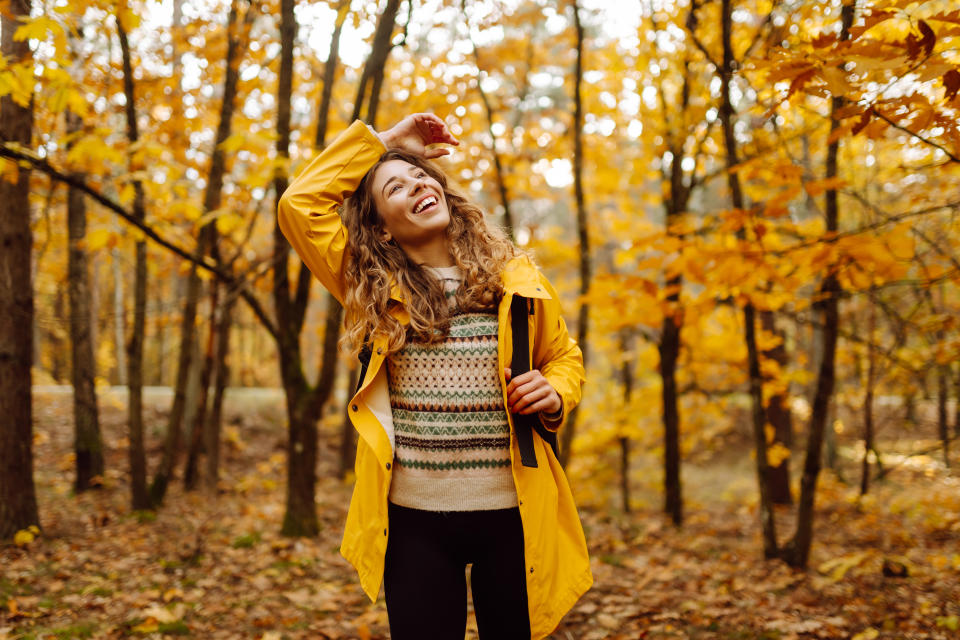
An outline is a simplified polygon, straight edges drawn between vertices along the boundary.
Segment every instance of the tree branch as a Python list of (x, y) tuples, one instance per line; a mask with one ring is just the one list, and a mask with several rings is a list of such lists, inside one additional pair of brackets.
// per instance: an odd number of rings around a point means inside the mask
[(208, 272), (230, 287), (238, 289), (240, 295), (247, 303), (268, 332), (274, 337), (278, 331), (257, 298), (246, 287), (245, 283), (217, 266), (164, 238), (149, 226), (137, 220), (134, 215), (112, 200), (91, 187), (83, 180), (66, 174), (51, 165), (44, 159), (35, 157), (29, 154), (6, 145), (0, 145), (0, 157), (5, 157), (18, 162), (27, 162), (34, 168), (46, 174), (52, 179), (77, 189), (139, 230), (149, 239), (181, 258)]
[(909, 135), (918, 139), (926, 144), (935, 148), (942, 152), (953, 162), (960, 163), (960, 158), (956, 155), (938, 143), (931, 140), (918, 133), (907, 128), (894, 121), (874, 108), (873, 114), (893, 127), (908, 134)]

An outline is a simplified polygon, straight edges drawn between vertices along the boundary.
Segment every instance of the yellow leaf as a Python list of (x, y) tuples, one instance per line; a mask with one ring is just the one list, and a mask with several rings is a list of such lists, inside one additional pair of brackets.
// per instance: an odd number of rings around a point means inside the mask
[(23, 529), (16, 532), (14, 536), (14, 543), (18, 546), (26, 546), (33, 542), (36, 537), (35, 533), (29, 529)]
[(227, 212), (216, 217), (216, 227), (220, 234), (224, 235), (228, 235), (241, 226), (243, 221), (242, 217), (232, 212)]
[(121, 204), (130, 204), (134, 199), (136, 192), (133, 182), (128, 181), (121, 189), (118, 198)]
[(96, 131), (93, 135), (86, 135), (76, 141), (67, 154), (68, 162), (77, 169), (86, 170), (93, 169), (92, 161), (99, 160), (105, 163), (120, 163), (123, 159), (123, 155), (105, 142), (105, 135)]
[(52, 18), (42, 14), (34, 18), (29, 19), (14, 32), (14, 40), (19, 42), (28, 39), (35, 39), (41, 41), (45, 41), (50, 34), (56, 38), (64, 36), (64, 29), (62, 25)]
[(19, 106), (25, 107), (29, 107), (34, 85), (34, 73), (32, 67), (24, 64), (11, 67), (13, 88), (12, 86), (11, 97)]
[(906, 225), (899, 225), (886, 239), (886, 243), (890, 251), (894, 257), (900, 260), (912, 260), (915, 254), (915, 241)]
[(242, 134), (237, 133), (231, 135), (221, 143), (220, 148), (227, 153), (234, 153), (242, 148), (245, 144), (246, 140), (246, 136)]
[[(829, 573), (829, 578), (831, 582), (837, 582), (842, 579), (849, 570), (861, 564), (872, 555), (872, 551), (864, 551), (833, 559), (822, 563), (818, 569), (819, 573)], [(875, 635), (869, 637), (877, 637)]]
[(790, 457), (790, 450), (782, 444), (778, 442), (767, 448), (767, 461), (769, 466), (773, 468), (777, 468), (786, 460)]
[(850, 640), (873, 640), (879, 636), (879, 632), (875, 629), (871, 627), (853, 636)]
[(115, 235), (115, 233), (107, 229), (98, 229), (91, 232), (87, 233), (85, 241), (85, 246), (88, 251), (92, 252), (97, 251), (111, 244), (111, 241)]
[(138, 633), (153, 633), (158, 631), (159, 627), (158, 623), (154, 618), (149, 618), (142, 623), (131, 628), (131, 630)]
[(165, 602), (169, 602), (176, 598), (182, 598), (184, 594), (179, 588), (171, 588), (164, 592), (162, 597)]
[(153, 620), (160, 623), (171, 623), (181, 619), (186, 611), (186, 606), (182, 603), (178, 603), (171, 608), (167, 608), (156, 604), (149, 607), (142, 612), (149, 620)]

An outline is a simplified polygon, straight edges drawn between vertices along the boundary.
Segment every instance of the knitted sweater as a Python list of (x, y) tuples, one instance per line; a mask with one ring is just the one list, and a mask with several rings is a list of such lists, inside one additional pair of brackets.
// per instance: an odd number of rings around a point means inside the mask
[[(395, 461), (389, 500), (398, 505), (429, 511), (470, 511), (517, 507), (517, 497), (511, 470), (509, 425), (500, 387), (497, 356), (497, 313), (458, 313), (455, 309), (447, 339), (430, 345), (411, 341), (388, 358), (389, 394), (396, 436)], [(451, 308), (455, 307), (455, 292), (463, 280), (457, 267), (431, 269), (441, 279)]]

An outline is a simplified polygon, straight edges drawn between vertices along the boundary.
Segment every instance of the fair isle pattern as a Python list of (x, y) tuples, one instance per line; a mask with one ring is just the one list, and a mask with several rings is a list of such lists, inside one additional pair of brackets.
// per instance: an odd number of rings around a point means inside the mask
[[(511, 469), (509, 425), (500, 387), (497, 358), (497, 315), (492, 313), (455, 313), (446, 340), (430, 345), (412, 342), (388, 358), (388, 380), (395, 435), (395, 462), (389, 498), (394, 504), (428, 511), (464, 511), (498, 509), (518, 506)], [(457, 288), (461, 282), (459, 271), (454, 267), (433, 270), (442, 281), (448, 302), (453, 308)]]

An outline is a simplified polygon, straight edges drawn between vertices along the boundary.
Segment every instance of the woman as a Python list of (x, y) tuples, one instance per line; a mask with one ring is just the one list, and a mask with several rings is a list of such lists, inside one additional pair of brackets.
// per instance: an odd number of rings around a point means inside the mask
[[(537, 417), (545, 428), (556, 431), (579, 400), (583, 374), (581, 351), (567, 333), (555, 291), (529, 260), (498, 230), (487, 225), (482, 211), (448, 186), (445, 175), (428, 161), (450, 153), (442, 144), (459, 144), (442, 120), (431, 114), (413, 114), (381, 134), (356, 121), (302, 171), (279, 200), (279, 224), (286, 238), (318, 279), (345, 305), (345, 345), (355, 354), (363, 350), (370, 358), (348, 412), (359, 434), (355, 484), (340, 553), (356, 567), (364, 591), (374, 601), (383, 582), (392, 639), (462, 639), (466, 621), (466, 564), (472, 564), (471, 585), (480, 637), (486, 640), (546, 637), (592, 583), (584, 536), (566, 478), (551, 448), (538, 436), (521, 451), (511, 413)], [(512, 306), (528, 310), (530, 371), (510, 379)]]

